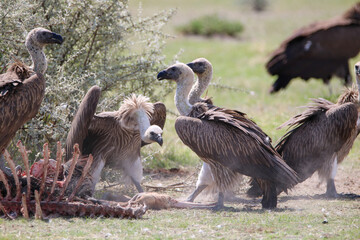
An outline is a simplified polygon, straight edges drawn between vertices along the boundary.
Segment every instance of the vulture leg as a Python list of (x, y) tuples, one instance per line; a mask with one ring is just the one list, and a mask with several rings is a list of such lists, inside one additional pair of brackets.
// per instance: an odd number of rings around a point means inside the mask
[(269, 209), (276, 208), (277, 204), (277, 197), (276, 184), (272, 182), (268, 181), (263, 181), (262, 187), (263, 191), (263, 197), (261, 202), (262, 204), (262, 208), (267, 209)]
[(352, 82), (352, 78), (349, 70), (349, 66), (348, 61), (345, 61), (341, 67), (339, 67), (335, 73), (335, 75), (344, 80), (344, 85), (349, 86), (351, 86)]
[(131, 180), (135, 186), (138, 192), (140, 193), (144, 192), (144, 191), (139, 182), (137, 181), (132, 177), (131, 176)]
[(255, 180), (257, 179), (252, 178), (250, 181), (250, 187), (247, 191), (246, 193), (248, 197), (255, 198), (262, 196), (262, 191), (257, 181)]
[(337, 193), (334, 181), (334, 179), (329, 179), (327, 182), (327, 187), (326, 194), (325, 192), (326, 197), (330, 198), (334, 198), (337, 197)]
[(203, 184), (205, 185), (201, 185), (197, 186), (195, 190), (188, 196), (187, 201), (188, 202), (193, 202), (198, 195), (209, 185)]
[(131, 158), (128, 162), (124, 163), (124, 172), (125, 176), (130, 178), (132, 183), (134, 184), (136, 188), (139, 193), (144, 192), (143, 188), (141, 187), (140, 182), (142, 181), (143, 175), (143, 171), (140, 156), (136, 156), (136, 158), (135, 160), (131, 160)]
[(333, 198), (337, 197), (337, 193), (334, 181), (335, 175), (336, 177), (337, 169), (337, 156), (334, 160), (332, 167), (331, 175), (329, 179), (327, 181), (327, 189), (325, 195), (329, 198)]
[(273, 94), (274, 93), (278, 91), (287, 86), (291, 79), (291, 77), (283, 76), (284, 75), (279, 75), (278, 78), (273, 84), (269, 90), (269, 93)]

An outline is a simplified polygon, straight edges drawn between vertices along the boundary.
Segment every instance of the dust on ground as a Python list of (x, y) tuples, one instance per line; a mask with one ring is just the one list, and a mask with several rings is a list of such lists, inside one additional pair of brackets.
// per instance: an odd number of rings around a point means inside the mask
[[(142, 185), (147, 192), (155, 192), (164, 193), (179, 200), (185, 200), (190, 193), (195, 189), (198, 174), (200, 169), (174, 168), (168, 169), (144, 170), (144, 178)], [(297, 185), (287, 193), (281, 193), (278, 198), (278, 207), (289, 209), (300, 209), (305, 207), (305, 205), (317, 204), (316, 200), (331, 201), (333, 199), (326, 199), (323, 194), (326, 192), (326, 183), (320, 183), (319, 179), (316, 172), (312, 177)], [(335, 183), (338, 193), (359, 195), (356, 197), (349, 196), (344, 199), (352, 201), (360, 206), (360, 183), (359, 179), (360, 173), (360, 169), (346, 167), (346, 169), (340, 165), (335, 179)], [(261, 209), (261, 198), (250, 198), (246, 196), (246, 192), (249, 187), (249, 177), (244, 176), (233, 190), (234, 191), (226, 193), (225, 205), (230, 205), (238, 208), (253, 209)], [(115, 199), (121, 196), (133, 197), (137, 192), (133, 186), (124, 186), (124, 184), (116, 183), (101, 182), (97, 187), (96, 195), (101, 198), (105, 194), (108, 199), (109, 195), (114, 196), (114, 200), (125, 201), (127, 197), (120, 199)], [(205, 203), (217, 201), (217, 194), (207, 194), (201, 193), (194, 201)]]

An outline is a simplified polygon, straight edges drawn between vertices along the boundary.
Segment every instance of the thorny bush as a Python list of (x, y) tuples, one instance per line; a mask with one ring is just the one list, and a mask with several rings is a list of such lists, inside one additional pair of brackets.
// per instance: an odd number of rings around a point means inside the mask
[(62, 35), (65, 41), (61, 46), (51, 46), (44, 49), (48, 62), (48, 68), (46, 74), (46, 94), (39, 112), (36, 117), (27, 123), (18, 133), (9, 149), (14, 155), (15, 142), (21, 138), (27, 148), (32, 150), (32, 154), (38, 153), (45, 141), (52, 147), (57, 140), (64, 142), (73, 117), (82, 98), (90, 87), (95, 84), (99, 85), (102, 89), (102, 98), (96, 112), (117, 110), (123, 98), (133, 92), (148, 96), (153, 100), (158, 100), (169, 92), (169, 84), (156, 81), (156, 72), (165, 66), (162, 51), (167, 36), (162, 31), (162, 27), (175, 12), (172, 10), (161, 12), (151, 17), (141, 17), (141, 8), (135, 17), (129, 12), (127, 0), (86, 0), (82, 1), (68, 0), (57, 1), (53, 0), (1, 0), (0, 5), (0, 73), (4, 72), (8, 64), (15, 59), (20, 59), (30, 65), (31, 59), (24, 45), (26, 35), (31, 29), (41, 26)]

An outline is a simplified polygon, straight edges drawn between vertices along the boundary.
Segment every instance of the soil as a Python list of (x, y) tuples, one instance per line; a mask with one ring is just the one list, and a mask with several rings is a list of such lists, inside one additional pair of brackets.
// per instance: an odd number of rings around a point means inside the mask
[[(199, 169), (176, 169), (166, 169), (144, 170), (144, 178), (142, 185), (147, 192), (155, 192), (164, 193), (179, 200), (185, 200), (190, 193), (195, 189), (196, 182)], [(311, 200), (320, 199), (326, 200), (324, 194), (326, 190), (326, 184), (320, 182), (316, 173), (312, 177), (297, 185), (287, 193), (280, 193), (278, 200), (278, 207), (293, 208), (298, 208), (306, 204), (311, 204)], [(360, 185), (359, 181), (360, 169), (345, 167), (340, 165), (335, 180), (336, 189), (339, 194), (346, 194), (341, 197), (358, 202), (360, 207)], [(233, 191), (226, 194), (225, 205), (230, 205), (234, 204), (238, 207), (256, 209), (261, 207), (261, 198), (248, 198), (245, 193), (249, 187), (249, 178), (244, 176), (237, 187)], [(113, 185), (102, 182), (98, 187), (97, 195), (101, 197), (105, 195), (110, 195), (116, 200), (119, 196), (120, 191), (123, 195), (130, 197), (137, 193), (133, 186), (124, 187), (122, 183), (112, 187), (106, 187)], [(195, 202), (212, 202), (217, 200), (217, 194), (207, 194), (201, 193), (195, 200)]]

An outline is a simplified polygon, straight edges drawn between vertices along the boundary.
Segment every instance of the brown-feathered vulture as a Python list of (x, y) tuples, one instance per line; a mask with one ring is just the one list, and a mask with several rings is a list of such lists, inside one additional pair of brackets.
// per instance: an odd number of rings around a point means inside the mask
[(36, 115), (39, 109), (45, 93), (45, 79), (44, 75), (47, 68), (47, 61), (43, 49), (48, 44), (60, 44), (64, 41), (61, 36), (46, 29), (42, 28), (36, 28), (29, 32), (26, 38), (25, 43), (28, 51), (31, 56), (33, 64), (31, 68), (19, 61), (17, 61), (10, 66), (6, 73), (0, 75), (0, 159), (0, 168), (4, 170), (7, 174), (9, 172), (4, 167), (4, 160), (2, 154), (16, 134), (17, 130)]
[(79, 144), (82, 155), (92, 154), (94, 159), (92, 166), (89, 172), (90, 177), (85, 182), (79, 194), (82, 195), (92, 196), (96, 184), (100, 179), (100, 174), (104, 166), (108, 166), (117, 169), (123, 170), (125, 182), (133, 182), (139, 192), (144, 192), (140, 184), (143, 175), (140, 152), (141, 145), (157, 142), (160, 146), (163, 143), (162, 134), (166, 118), (166, 108), (164, 104), (159, 102), (152, 104), (147, 97), (133, 94), (124, 100), (118, 111), (106, 112), (95, 114), (96, 108), (100, 95), (100, 88), (94, 85), (88, 92), (82, 101), (72, 123), (71, 129), (67, 137), (66, 146), (66, 160), (70, 160), (72, 156), (72, 149), (75, 143)]
[[(325, 195), (328, 197), (337, 197), (337, 193), (334, 182), (338, 164), (342, 162), (348, 154), (356, 138), (360, 131), (360, 120), (359, 116), (360, 106), (360, 97), (359, 93), (360, 83), (360, 61), (355, 66), (355, 72), (357, 83), (357, 88), (355, 85), (350, 89), (346, 89), (335, 104), (329, 101), (322, 99), (313, 99), (313, 104), (309, 105), (304, 112), (295, 116), (283, 124), (281, 127), (289, 126), (292, 127), (280, 140), (275, 148), (291, 168), (295, 170), (300, 178), (300, 183), (313, 175), (313, 173), (318, 172), (320, 179), (327, 182), (327, 189)], [(254, 182), (249, 194), (254, 193), (258, 187)]]
[(321, 22), (317, 22), (298, 30), (291, 36), (281, 43), (280, 47), (271, 54), (270, 60), (266, 63), (266, 67), (269, 73), (278, 77), (270, 89), (270, 93), (274, 93), (287, 86), (291, 79), (299, 77), (305, 80), (312, 78), (321, 78), (327, 85), (333, 75), (343, 79), (345, 85), (350, 85), (352, 81), (349, 69), (348, 60), (356, 56), (360, 50), (360, 41), (356, 41), (360, 35), (360, 3), (358, 3), (345, 13), (341, 17)]
[[(212, 76), (213, 68), (211, 63), (207, 59), (203, 58), (199, 58), (187, 64), (193, 71), (198, 77), (189, 94), (189, 103), (193, 105), (198, 102), (202, 102), (207, 103), (209, 108), (215, 107), (209, 98), (203, 99), (202, 100), (201, 96), (207, 88), (210, 83)], [(198, 176), (195, 189), (186, 200), (192, 203), (198, 195), (204, 190), (209, 193), (219, 192), (220, 188), (218, 187), (214, 177), (211, 171), (211, 166), (204, 161)], [(228, 187), (234, 186), (241, 181), (243, 175), (239, 174), (227, 173), (228, 176), (231, 177)], [(219, 193), (218, 204), (219, 206), (223, 205), (224, 196), (223, 191)], [(222, 172), (223, 171), (227, 171), (227, 168), (223, 168)]]
[[(231, 182), (232, 178), (227, 175), (239, 173), (261, 179), (260, 183), (263, 190), (262, 208), (275, 208), (277, 204), (277, 200), (276, 187), (286, 188), (296, 184), (298, 180), (295, 172), (287, 166), (280, 156), (271, 146), (262, 133), (258, 131), (258, 127), (241, 112), (215, 107), (210, 109), (207, 104), (202, 102), (191, 105), (187, 99), (193, 83), (194, 74), (190, 67), (182, 63), (177, 63), (160, 72), (157, 76), (158, 80), (166, 79), (173, 80), (177, 83), (177, 87), (175, 97), (175, 105), (182, 116), (177, 118), (175, 124), (176, 131), (182, 142), (193, 150), (204, 162), (208, 163), (220, 189), (226, 189)], [(228, 170), (223, 171), (224, 167)]]

